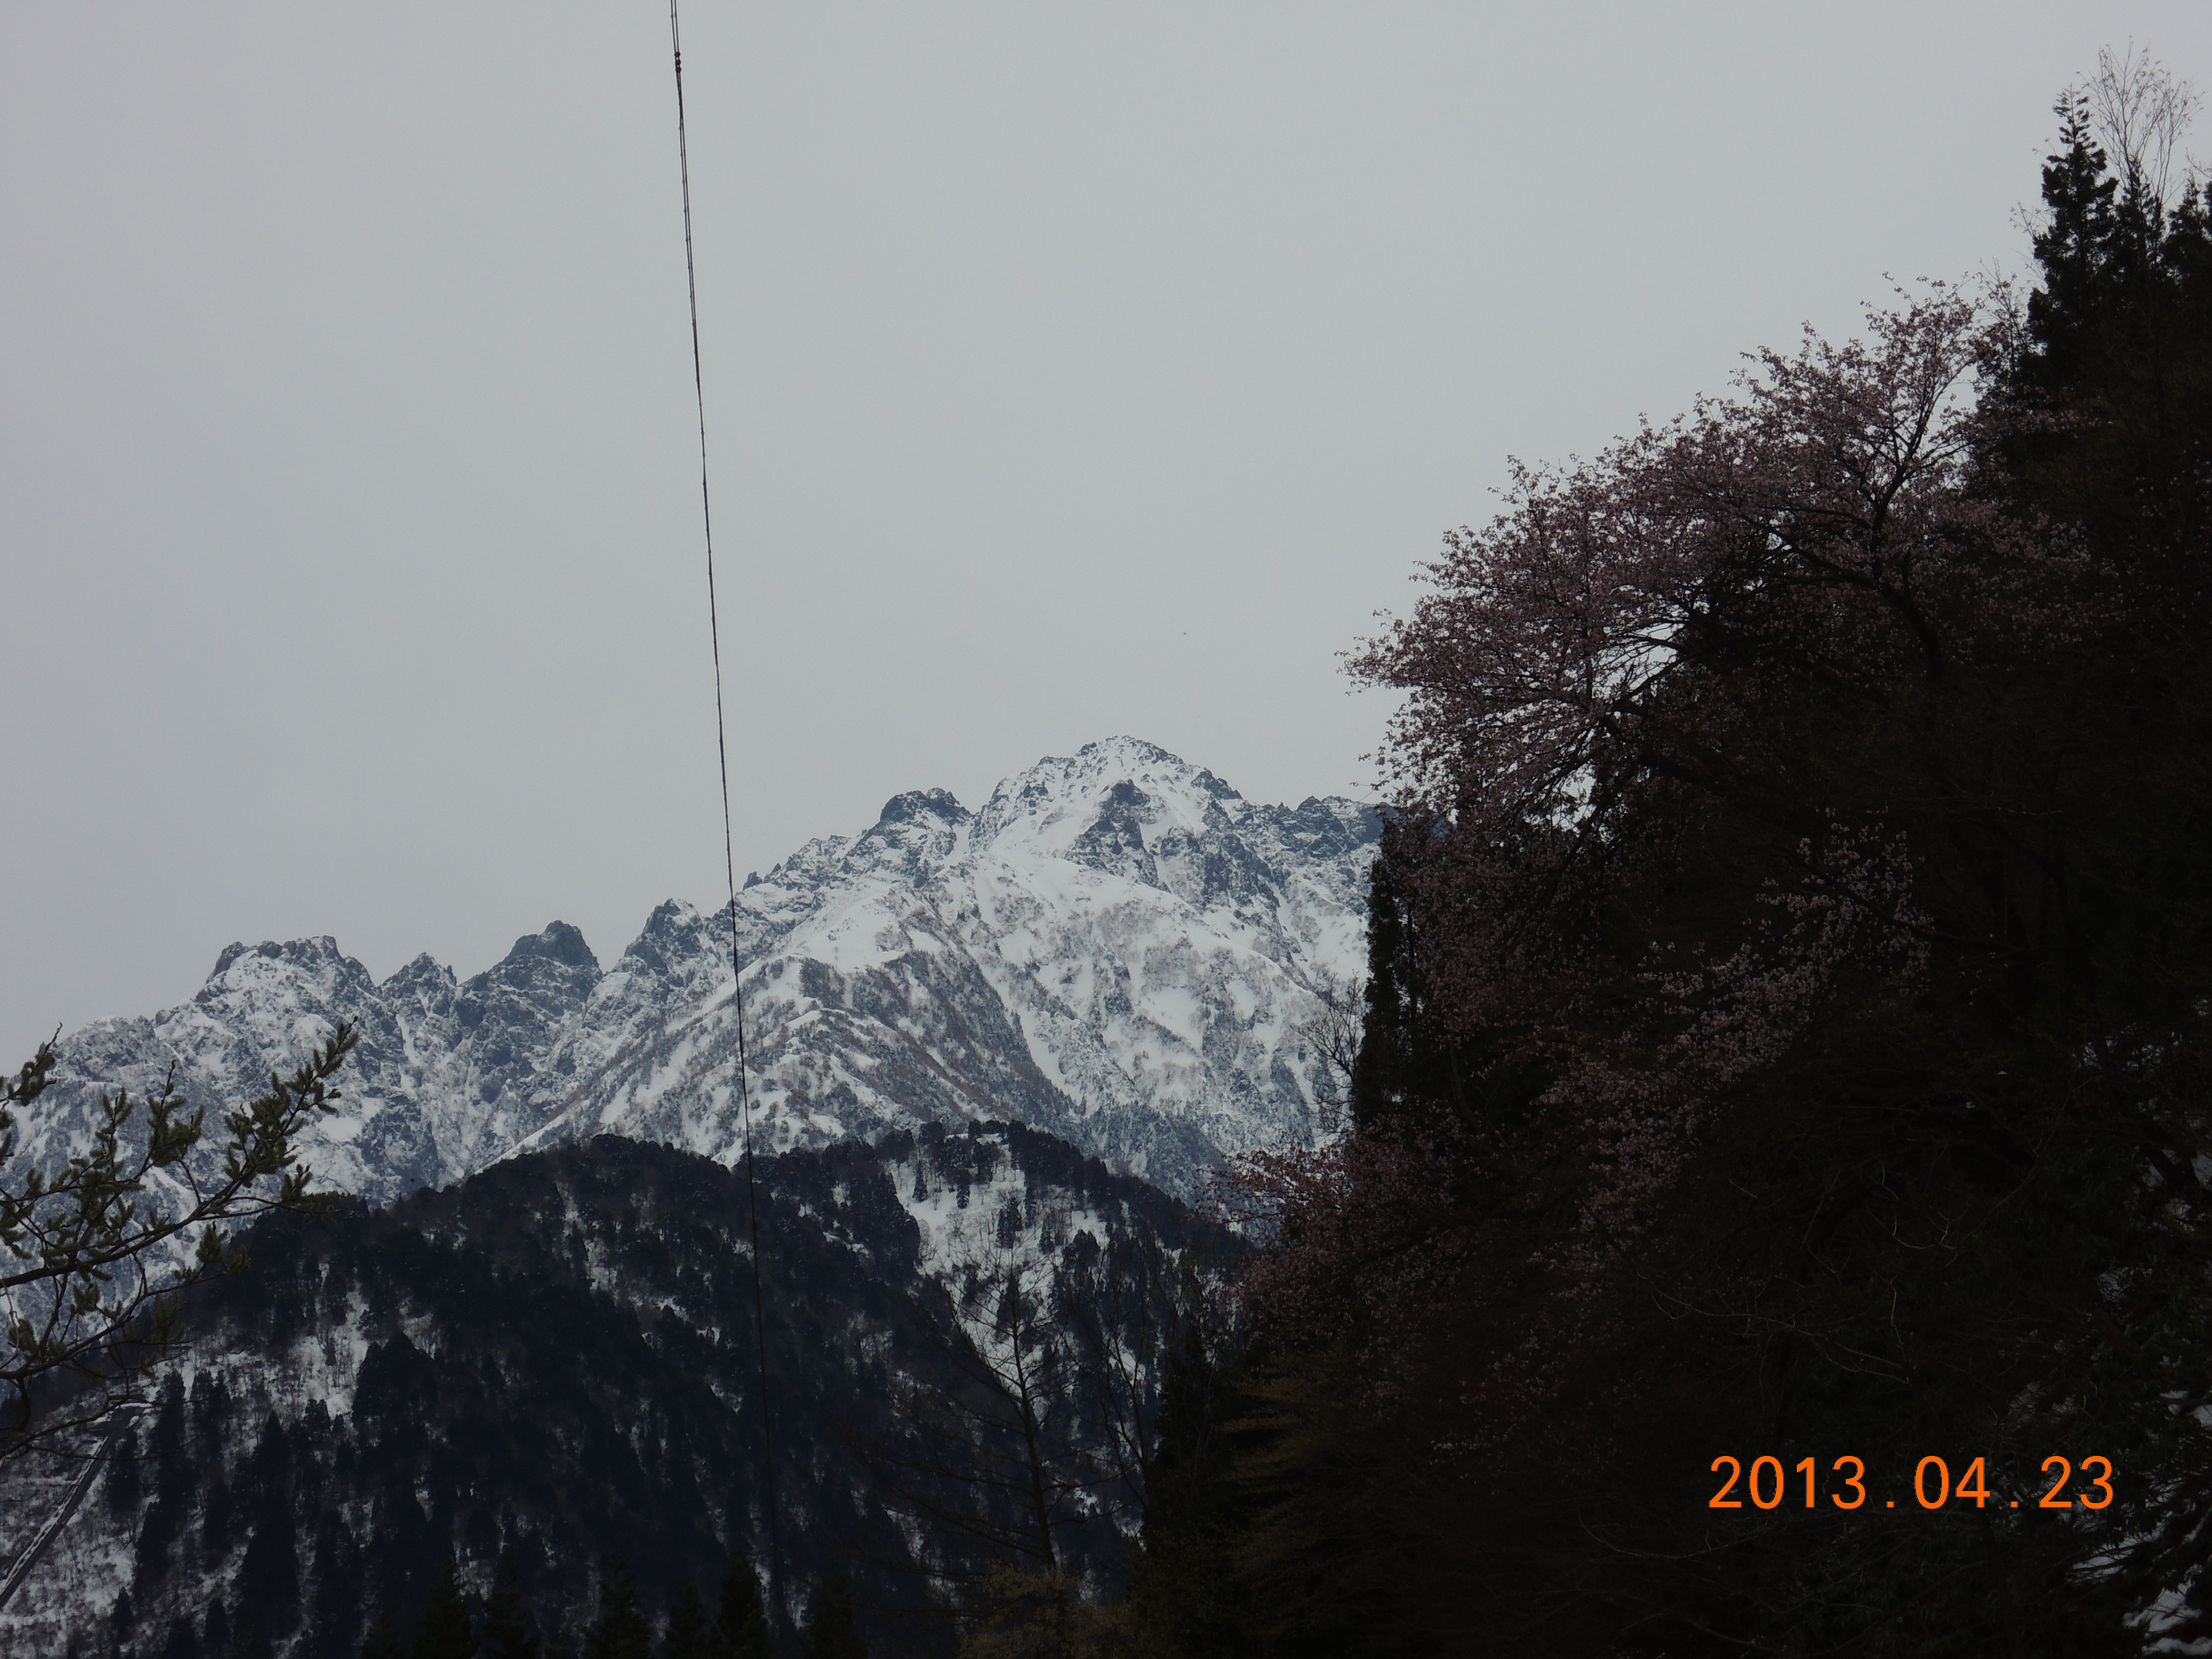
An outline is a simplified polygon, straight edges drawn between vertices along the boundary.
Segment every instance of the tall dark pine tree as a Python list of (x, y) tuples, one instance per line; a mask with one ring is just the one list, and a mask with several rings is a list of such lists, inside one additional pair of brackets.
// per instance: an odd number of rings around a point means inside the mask
[[(361, 1659), (405, 1659), (405, 1649), (388, 1612), (380, 1610), (370, 1623), (361, 1648)], [(210, 1647), (214, 1646), (210, 1636)]]
[(859, 1630), (850, 1581), (842, 1572), (830, 1575), (817, 1589), (801, 1641), (802, 1659), (866, 1659), (867, 1649)]
[(2022, 433), (2010, 446), (2015, 478), (2039, 507), (2081, 526), (2093, 550), (2133, 591), (2148, 644), (2189, 651), (2188, 635), (2203, 619), (2203, 545), (2212, 522), (2204, 470), (2212, 429), (2212, 202), (2200, 182), (2164, 202), (2154, 191), (2148, 157), (2112, 152), (2100, 139), (2091, 100), (2075, 92), (2059, 102), (2060, 143), (2043, 169), (2044, 222), (2033, 240), (2040, 280), (2027, 301), (2025, 349), (2009, 369), (2010, 391), (2055, 422)]
[(486, 1604), (480, 1654), (482, 1659), (540, 1659), (540, 1645), (530, 1616), (520, 1598), (518, 1565), (511, 1550), (501, 1555), (489, 1599)]
[(2055, 107), (2060, 120), (2059, 149), (2047, 159), (2043, 173), (2043, 196), (2048, 217), (2033, 241), (2044, 280), (2028, 299), (2027, 319), (2043, 355), (2042, 377), (2056, 381), (2078, 380), (2085, 368), (2081, 343), (2110, 317), (2111, 290), (2118, 270), (2140, 261), (2126, 258), (2118, 239), (2118, 181), (2109, 171), (2109, 159), (2096, 141), (2087, 95), (2071, 91)]
[(163, 1376), (147, 1448), (153, 1462), (154, 1502), (144, 1510), (137, 1542), (137, 1581), (148, 1586), (158, 1581), (167, 1568), (195, 1480), (182, 1381), (173, 1370)]
[(1382, 854), (1371, 867), (1369, 898), (1369, 967), (1362, 1036), (1352, 1078), (1352, 1114), (1355, 1123), (1364, 1127), (1395, 1114), (1409, 1096), (1436, 1098), (1448, 1093), (1448, 1068), (1438, 1066), (1434, 1043), (1419, 1017), (1420, 998), (1412, 920), (1401, 886), (1395, 878), (1388, 841), (1405, 830), (1393, 824)]
[(363, 1554), (341, 1515), (326, 1510), (316, 1526), (313, 1547), (313, 1595), (311, 1620), (315, 1639), (298, 1654), (297, 1659), (351, 1659), (368, 1610)]
[(708, 1650), (714, 1659), (769, 1659), (772, 1650), (758, 1583), (750, 1561), (741, 1550), (732, 1552), (725, 1571), (716, 1616), (708, 1635)]
[(118, 1438), (103, 1480), (103, 1492), (110, 1512), (118, 1516), (137, 1516), (141, 1507), (143, 1488), (142, 1468), (143, 1458), (136, 1429), (129, 1429)]
[(411, 1651), (411, 1659), (475, 1659), (479, 1646), (466, 1600), (455, 1581), (450, 1565), (441, 1569), (434, 1581)]
[(299, 1601), (299, 1576), (294, 1521), (276, 1500), (259, 1504), (239, 1576), (238, 1589), (241, 1607), (266, 1627), (276, 1628), (284, 1624)]
[(651, 1630), (639, 1603), (637, 1593), (626, 1559), (618, 1555), (611, 1560), (599, 1584), (599, 1613), (584, 1634), (583, 1659), (651, 1659)]
[(695, 1587), (687, 1581), (680, 1587), (669, 1612), (662, 1644), (663, 1659), (712, 1659), (706, 1611)]

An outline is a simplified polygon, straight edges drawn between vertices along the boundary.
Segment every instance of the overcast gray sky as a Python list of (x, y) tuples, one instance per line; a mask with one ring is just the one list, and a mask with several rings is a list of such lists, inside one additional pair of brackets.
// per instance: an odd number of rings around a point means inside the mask
[[(2212, 9), (2197, 3), (1801, 5), (692, 4), (684, 18), (705, 358), (721, 545), (741, 869), (766, 866), (811, 834), (858, 831), (892, 792), (941, 784), (974, 805), (1006, 772), (1119, 731), (1152, 738), (1262, 799), (1361, 790), (1385, 709), (1348, 692), (1337, 660), (1452, 524), (1486, 517), (1508, 454), (1558, 459), (1724, 386), (1741, 349), (1849, 328), (1887, 281), (2020, 266), (2055, 93), (2130, 36), (2186, 77), (2212, 80)], [(722, 882), (666, 15), (654, 0), (326, 5), (15, 0), (0, 9), (0, 1061), (52, 1029), (188, 997), (227, 941), (330, 932), (380, 975), (425, 948), (468, 974), (556, 915), (611, 960), (662, 896), (717, 902)]]

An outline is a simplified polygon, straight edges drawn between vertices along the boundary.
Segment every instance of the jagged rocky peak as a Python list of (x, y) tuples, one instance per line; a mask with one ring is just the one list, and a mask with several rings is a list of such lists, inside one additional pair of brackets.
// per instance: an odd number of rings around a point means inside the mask
[(902, 793), (886, 802), (876, 823), (844, 849), (846, 859), (879, 861), (887, 855), (890, 861), (915, 875), (958, 854), (974, 816), (946, 790), (937, 788)]
[(908, 823), (941, 823), (956, 827), (969, 821), (974, 816), (949, 792), (941, 788), (905, 792), (887, 800), (880, 814), (876, 829)]
[(537, 934), (520, 937), (500, 964), (501, 968), (544, 961), (564, 968), (598, 970), (599, 962), (580, 931), (571, 924), (556, 920)]
[[(479, 1043), (482, 1061), (495, 1068), (506, 1067), (520, 1052), (531, 1054), (532, 1072), (550, 1064), (572, 1017), (580, 1012), (600, 978), (598, 961), (576, 927), (556, 921), (537, 934), (522, 936), (497, 964), (465, 982), (454, 1009), (459, 1025)], [(496, 1099), (506, 1082), (489, 1079), (478, 1087), (485, 1101)]]
[(522, 936), (497, 964), (465, 982), (457, 1012), (463, 1028), (472, 1030), (483, 1024), (491, 1008), (503, 1006), (512, 1017), (537, 1026), (548, 1028), (582, 1005), (599, 979), (599, 965), (578, 929), (557, 920), (537, 934)]
[(853, 841), (845, 836), (830, 836), (811, 839), (773, 867), (764, 879), (747, 890), (805, 886), (832, 877), (842, 866)]
[(1364, 963), (1365, 881), (1381, 822), (1364, 803), (1312, 797), (1294, 807), (1251, 803), (1215, 775), (1141, 739), (1122, 736), (1042, 761), (1002, 782), (975, 814), (941, 788), (895, 794), (861, 834), (812, 840), (744, 888), (733, 909), (665, 902), (605, 971), (577, 928), (556, 921), (465, 981), (426, 955), (379, 983), (327, 938), (229, 947), (195, 1000), (149, 1019), (106, 1021), (67, 1040), (63, 1075), (32, 1133), (47, 1148), (82, 1127), (102, 1086), (156, 1085), (172, 1061), (194, 1101), (245, 1099), (345, 1019), (363, 1033), (345, 1079), (346, 1109), (310, 1133), (310, 1155), (328, 1182), (376, 1200), (466, 1175), (517, 1150), (610, 1130), (727, 1159), (740, 1144), (732, 946), (744, 966), (748, 1091), (763, 1145), (787, 1149), (944, 1121), (1024, 1120), (1185, 1195), (1223, 1154), (1316, 1136), (1333, 1120), (1332, 1084), (1302, 1028)]
[(669, 898), (658, 904), (649, 915), (639, 934), (623, 953), (623, 964), (658, 964), (671, 954), (687, 954), (696, 948), (706, 920), (705, 914), (686, 902)]
[(1239, 793), (1211, 774), (1141, 738), (1122, 736), (1085, 745), (1073, 757), (1048, 757), (1001, 783), (977, 817), (975, 840), (981, 844), (1010, 835), (1055, 852), (1064, 852), (1105, 815), (1115, 813), (1150, 824), (1172, 824), (1190, 831), (1227, 818), (1226, 807), (1244, 805)]
[[(1146, 741), (1125, 736), (1086, 746), (1073, 757), (1048, 757), (1001, 786), (980, 818), (975, 841), (1012, 854), (1021, 847), (1172, 894), (1201, 911), (1223, 905), (1235, 910), (1277, 906), (1289, 868), (1278, 855), (1288, 848), (1278, 820), (1291, 816), (1291, 809), (1255, 805), (1219, 778)], [(1326, 860), (1356, 851), (1356, 829), (1341, 845), (1326, 848), (1310, 836), (1313, 849)], [(1355, 824), (1364, 809), (1344, 801)], [(1370, 824), (1364, 840), (1376, 839)]]
[(364, 964), (344, 955), (329, 934), (282, 942), (264, 941), (254, 947), (234, 942), (221, 953), (200, 995), (203, 1000), (224, 994), (252, 994), (258, 989), (282, 985), (307, 994), (329, 998), (348, 987), (368, 988), (374, 981)]

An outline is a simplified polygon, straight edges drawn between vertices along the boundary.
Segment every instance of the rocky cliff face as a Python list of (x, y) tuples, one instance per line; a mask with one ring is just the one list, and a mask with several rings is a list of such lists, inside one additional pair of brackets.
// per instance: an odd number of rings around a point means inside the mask
[[(1331, 1085), (1301, 1026), (1319, 1011), (1318, 993), (1355, 979), (1364, 961), (1364, 882), (1380, 828), (1370, 807), (1333, 798), (1289, 807), (1252, 804), (1210, 774), (1142, 741), (1117, 738), (1012, 776), (974, 813), (940, 790), (898, 796), (863, 834), (813, 841), (744, 889), (734, 913), (744, 989), (747, 1097), (763, 1150), (790, 1150), (936, 1122), (1002, 1119), (1031, 1123), (1184, 1196), (1222, 1154), (1285, 1139), (1309, 1141), (1326, 1121)], [(379, 983), (327, 938), (228, 948), (193, 1000), (150, 1017), (103, 1021), (66, 1039), (56, 1088), (25, 1127), (28, 1155), (55, 1159), (81, 1135), (100, 1090), (156, 1087), (171, 1069), (188, 1097), (216, 1105), (245, 1099), (345, 1018), (364, 1033), (345, 1081), (345, 1110), (318, 1127), (310, 1155), (326, 1183), (375, 1200), (459, 1179), (515, 1152), (611, 1131), (733, 1162), (742, 1147), (728, 913), (668, 902), (605, 970), (574, 928), (556, 921), (468, 981), (423, 956)]]

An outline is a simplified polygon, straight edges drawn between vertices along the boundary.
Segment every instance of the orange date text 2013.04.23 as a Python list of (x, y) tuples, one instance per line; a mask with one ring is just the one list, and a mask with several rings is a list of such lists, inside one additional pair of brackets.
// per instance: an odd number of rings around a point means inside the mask
[[(1711, 1470), (1727, 1478), (1707, 1504), (1712, 1509), (1743, 1509), (1745, 1493), (1757, 1510), (1781, 1508), (1792, 1486), (1802, 1480), (1802, 1508), (1817, 1508), (1820, 1486), (1816, 1459), (1808, 1455), (1786, 1472), (1780, 1458), (1766, 1455), (1753, 1459), (1747, 1474), (1739, 1458), (1725, 1454), (1713, 1460)], [(1911, 1493), (1923, 1510), (1937, 1510), (1955, 1500), (1971, 1499), (1978, 1510), (1995, 1501), (2002, 1506), (2021, 1508), (2021, 1500), (1994, 1497), (1989, 1489), (1985, 1457), (1977, 1456), (1962, 1470), (1954, 1487), (1948, 1465), (1940, 1455), (1921, 1457), (1912, 1477)], [(2056, 1478), (2033, 1506), (2044, 1509), (2105, 1509), (2113, 1501), (2112, 1461), (2096, 1454), (2081, 1459), (2080, 1473), (2087, 1487), (2068, 1493), (2075, 1470), (2070, 1459), (2053, 1454), (2040, 1466), (2045, 1477), (2057, 1468)], [(1848, 1455), (1835, 1459), (1828, 1472), (1828, 1502), (1841, 1510), (1858, 1510), (1869, 1503), (1863, 1459)], [(1896, 1499), (1889, 1498), (1881, 1507), (1896, 1509)]]

